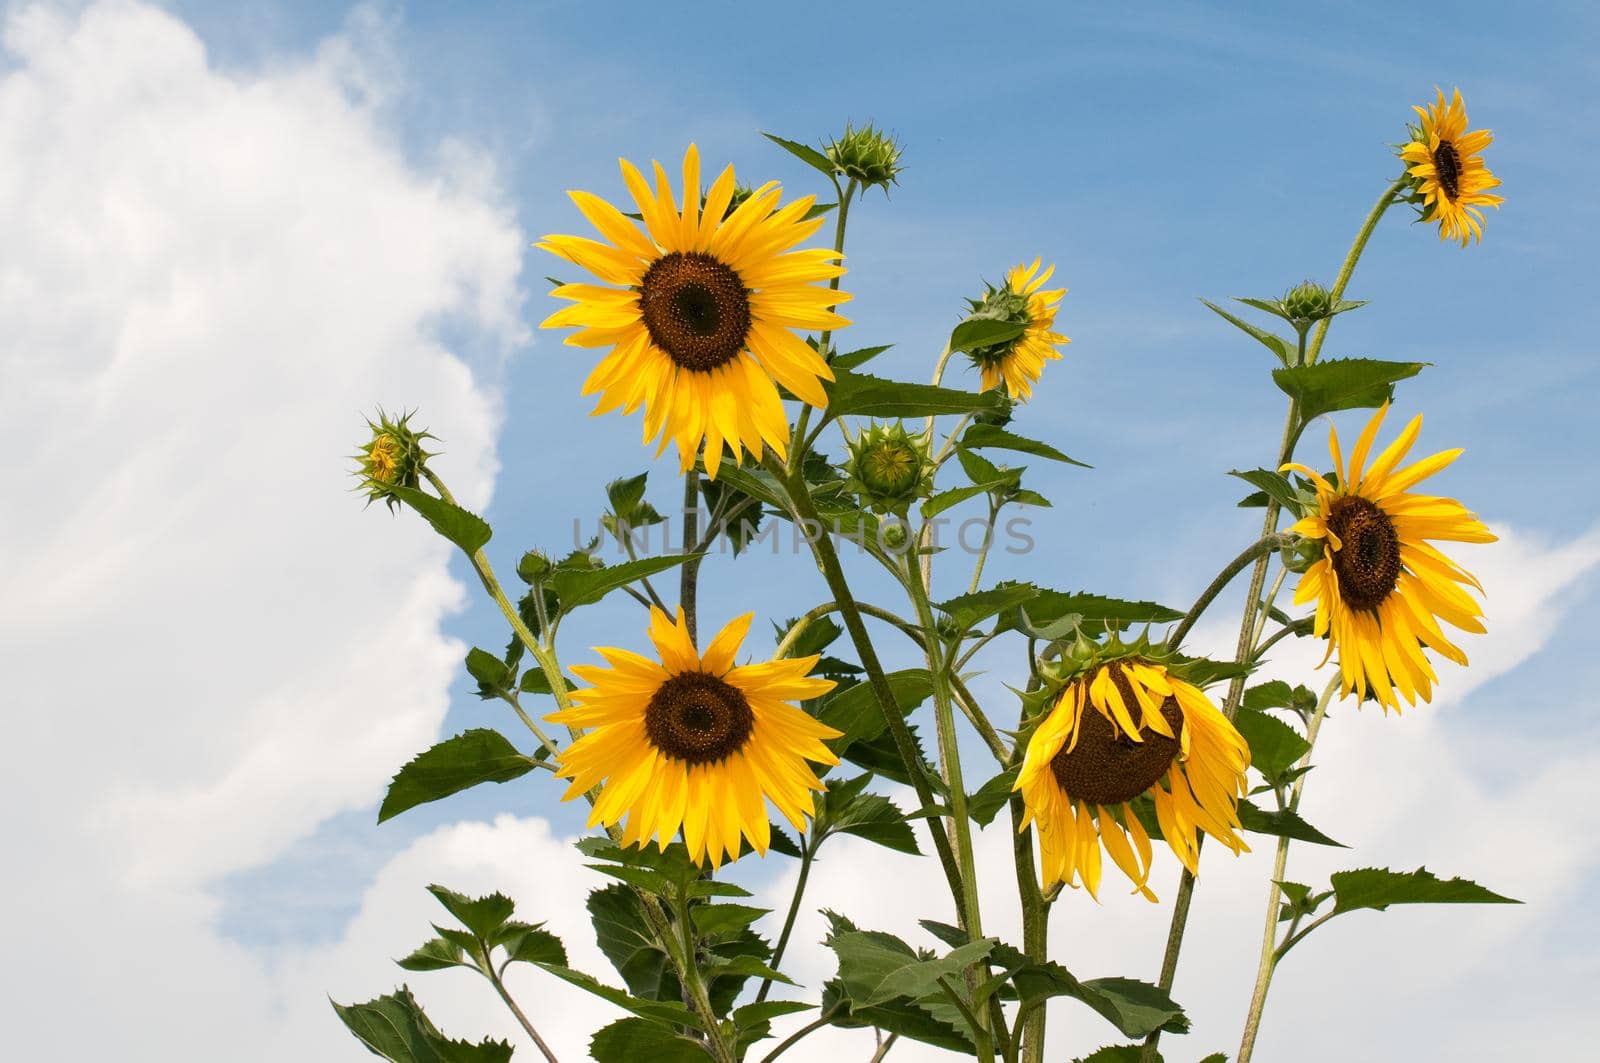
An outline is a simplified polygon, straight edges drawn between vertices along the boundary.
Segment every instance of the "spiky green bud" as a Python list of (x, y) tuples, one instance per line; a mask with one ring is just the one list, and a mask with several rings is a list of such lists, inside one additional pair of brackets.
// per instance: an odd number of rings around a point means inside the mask
[(1291, 321), (1313, 323), (1333, 315), (1335, 304), (1329, 291), (1313, 281), (1307, 280), (1286, 293), (1280, 301), (1285, 316)]
[(931, 453), (931, 439), (927, 434), (909, 434), (900, 422), (887, 425), (873, 424), (852, 441), (846, 471), (848, 475), (847, 487), (858, 495), (865, 506), (875, 512), (904, 515), (914, 500), (932, 495), (934, 466)]
[(383, 500), (393, 510), (399, 503), (393, 492), (393, 487), (418, 488), (425, 460), (433, 455), (423, 449), (422, 440), (434, 438), (429, 432), (412, 429), (409, 422), (414, 410), (392, 420), (380, 407), (377, 421), (366, 420), (372, 434), (353, 457), (358, 466), (354, 473), (360, 481), (356, 489), (366, 491), (369, 501)]
[(823, 148), (823, 152), (838, 173), (855, 180), (865, 187), (879, 186), (885, 188), (895, 183), (901, 170), (900, 161), (902, 149), (891, 136), (870, 124), (858, 128), (849, 123), (840, 137), (829, 141)]

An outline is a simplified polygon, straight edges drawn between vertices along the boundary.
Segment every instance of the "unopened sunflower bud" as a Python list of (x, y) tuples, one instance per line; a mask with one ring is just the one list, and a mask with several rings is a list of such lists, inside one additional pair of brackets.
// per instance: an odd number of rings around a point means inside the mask
[(901, 423), (873, 425), (852, 440), (847, 468), (849, 488), (857, 493), (866, 507), (876, 512), (904, 515), (913, 501), (932, 494), (933, 466), (929, 436), (909, 434)]
[(848, 124), (842, 136), (825, 145), (823, 151), (838, 173), (855, 180), (866, 187), (879, 186), (885, 188), (894, 183), (903, 168), (899, 165), (902, 150), (892, 137), (869, 124), (859, 128)]
[(1292, 321), (1316, 322), (1332, 315), (1334, 311), (1334, 302), (1328, 290), (1312, 281), (1308, 280), (1288, 291), (1283, 297), (1281, 303), (1285, 316)]
[(422, 448), (422, 440), (433, 438), (428, 432), (415, 430), (409, 426), (410, 412), (394, 420), (380, 409), (376, 423), (368, 419), (371, 436), (353, 457), (359, 467), (354, 471), (360, 482), (358, 489), (366, 491), (369, 502), (381, 499), (392, 508), (399, 504), (393, 492), (394, 487), (418, 488), (424, 463), (431, 455)]

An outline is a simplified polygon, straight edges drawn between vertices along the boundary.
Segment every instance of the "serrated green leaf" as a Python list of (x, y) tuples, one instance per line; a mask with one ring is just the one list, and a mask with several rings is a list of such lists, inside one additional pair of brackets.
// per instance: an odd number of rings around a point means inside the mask
[(938, 608), (950, 617), (957, 630), (965, 632), (991, 617), (1030, 601), (1039, 594), (1039, 589), (1030, 583), (1005, 582), (986, 590), (959, 596), (937, 604)]
[(509, 961), (516, 962), (568, 964), (568, 959), (564, 945), (554, 933), (544, 929), (542, 923), (534, 925), (510, 923), (501, 931), (497, 944), (506, 949)]
[(1274, 380), (1283, 392), (1298, 401), (1300, 418), (1302, 425), (1323, 414), (1353, 408), (1375, 408), (1390, 400), (1395, 382), (1417, 375), (1427, 363), (1383, 361), (1357, 358), (1322, 361), (1309, 365), (1277, 369), (1272, 372)]
[(484, 782), (502, 783), (519, 777), (534, 769), (537, 761), (520, 753), (499, 732), (476, 727), (432, 747), (402, 767), (391, 782), (378, 814), (378, 822), (382, 823), (417, 805), (438, 800)]
[[(1181, 619), (1184, 614), (1180, 611), (1149, 601), (1128, 601), (1087, 593), (1067, 593), (1041, 588), (1036, 595), (1005, 622), (1006, 626), (1020, 627), (1042, 637), (1058, 638), (1070, 633), (1072, 623), (1090, 637), (1096, 637), (1112, 626), (1124, 631), (1135, 625), (1167, 623)], [(1068, 624), (1066, 630), (1054, 630), (1063, 623)]]
[[(1087, 1056), (1077, 1058), (1073, 1063), (1142, 1063), (1142, 1045), (1133, 1044), (1130, 1045), (1104, 1046)], [(1158, 1052), (1155, 1057), (1155, 1063), (1162, 1063), (1163, 1058)]]
[(479, 684), (478, 695), (483, 698), (492, 698), (510, 687), (514, 673), (500, 657), (479, 648), (471, 648), (465, 659), (465, 664), (468, 672)]
[(434, 937), (403, 958), (395, 962), (405, 970), (417, 972), (440, 970), (469, 965), (465, 959), (461, 949), (451, 942), (441, 937)]
[(546, 585), (556, 593), (563, 612), (597, 602), (615, 590), (644, 578), (676, 567), (690, 560), (702, 558), (704, 554), (678, 554), (644, 558), (591, 569), (557, 569), (550, 574)]
[(478, 898), (473, 898), (434, 883), (426, 888), (446, 910), (474, 935), (485, 940), (493, 939), (497, 931), (514, 913), (514, 903), (509, 897), (497, 892)]
[(1333, 873), (1329, 878), (1335, 894), (1335, 912), (1346, 912), (1359, 909), (1382, 910), (1394, 904), (1439, 903), (1475, 903), (1518, 904), (1522, 902), (1495, 893), (1469, 880), (1458, 878), (1440, 880), (1424, 867), (1404, 873), (1372, 868)]
[(834, 171), (833, 165), (824, 154), (813, 147), (768, 133), (762, 133), (763, 136), (825, 175), (832, 178)]
[(939, 978), (959, 977), (966, 967), (985, 958), (996, 941), (990, 937), (970, 942), (938, 958), (925, 958), (894, 935), (873, 931), (848, 931), (831, 935), (826, 942), (839, 958), (839, 979), (852, 1003), (870, 1007), (900, 997), (915, 999), (937, 991)]
[(1092, 467), (1070, 457), (1051, 445), (1014, 434), (998, 426), (987, 424), (972, 424), (961, 437), (960, 446), (971, 449), (998, 448), (1024, 453), (1087, 468)]
[(597, 1031), (590, 1042), (590, 1057), (600, 1063), (638, 1063), (644, 1059), (654, 1063), (703, 1063), (711, 1058), (702, 1043), (677, 1033), (673, 1028), (644, 1018), (632, 1017), (615, 1021)]
[[(838, 1027), (856, 1029), (870, 1027), (968, 1056), (975, 1052), (972, 1040), (963, 1028), (945, 1016), (955, 1011), (947, 1005), (936, 1013), (931, 1005), (909, 1000), (893, 1000), (877, 1006), (838, 1007), (829, 1023)], [(825, 982), (822, 1003), (823, 1010), (828, 1012), (849, 999), (838, 979)]]
[(508, 1063), (512, 1054), (512, 1047), (504, 1042), (486, 1041), (476, 1044), (447, 1038), (429, 1020), (407, 988), (403, 986), (394, 993), (360, 1004), (346, 1006), (333, 1002), (332, 1006), (343, 1023), (373, 1054), (397, 1063)]
[(1298, 762), (1311, 747), (1302, 736), (1282, 720), (1260, 711), (1246, 709), (1239, 712), (1234, 721), (1235, 726), (1248, 743), (1251, 753), (1252, 766), (1270, 781)]
[(583, 972), (562, 965), (540, 962), (537, 966), (563, 980), (606, 1000), (638, 1016), (657, 1022), (703, 1029), (704, 1025), (699, 1016), (677, 1000), (654, 1000), (635, 997), (620, 989), (608, 985)]
[(453, 543), (470, 556), (485, 545), (492, 536), (491, 528), (482, 518), (464, 509), (428, 494), (418, 489), (396, 485), (386, 487), (385, 491), (412, 507), (442, 536)]
[(921, 503), (920, 511), (924, 520), (930, 519), (947, 510), (974, 497), (987, 494), (991, 489), (1003, 485), (999, 480), (993, 483), (971, 485), (939, 492)]
[[(854, 685), (837, 689), (823, 699), (816, 716), (821, 722), (842, 732), (841, 737), (830, 742), (830, 748), (840, 756), (855, 743), (872, 740), (885, 732), (887, 725), (884, 712), (871, 683), (863, 681)], [(901, 715), (907, 715), (932, 695), (932, 677), (926, 669), (908, 669), (887, 674), (886, 678)]]
[(1293, 691), (1290, 685), (1282, 680), (1272, 680), (1246, 688), (1241, 705), (1244, 710), (1261, 711), (1276, 708), (1288, 708), (1292, 702)]
[(668, 957), (656, 942), (645, 919), (638, 897), (624, 885), (612, 885), (590, 893), (587, 903), (599, 947), (624, 981), (630, 992), (642, 998), (677, 1000), (679, 983), (672, 973)]
[(977, 393), (931, 385), (890, 380), (837, 368), (835, 381), (828, 385), (830, 415), (837, 417), (848, 415), (893, 418), (904, 418), (997, 411), (1004, 403), (996, 392)]
[(711, 937), (734, 933), (747, 927), (771, 910), (738, 904), (697, 905), (691, 911), (692, 921), (697, 932), (702, 936)]
[(831, 364), (837, 369), (854, 369), (890, 349), (892, 345), (883, 345), (864, 348), (836, 355), (832, 360)]
[(732, 1012), (731, 1019), (737, 1027), (749, 1027), (768, 1022), (775, 1018), (815, 1009), (817, 1005), (803, 1001), (783, 1000), (767, 1000), (743, 1005)]
[(1020, 767), (1014, 766), (1002, 771), (987, 781), (968, 797), (968, 816), (981, 826), (988, 826), (1002, 808), (1008, 804)]
[(1231, 470), (1229, 475), (1239, 478), (1260, 489), (1269, 497), (1291, 512), (1297, 512), (1298, 496), (1293, 484), (1281, 474), (1263, 469), (1253, 470)]
[(824, 827), (827, 833), (844, 833), (856, 836), (893, 850), (914, 855), (921, 855), (914, 832), (904, 814), (889, 798), (879, 794), (849, 790), (852, 784), (866, 781), (867, 775), (855, 780), (849, 780), (843, 788), (837, 787), (834, 780), (829, 780), (829, 789), (824, 799), (826, 803)]

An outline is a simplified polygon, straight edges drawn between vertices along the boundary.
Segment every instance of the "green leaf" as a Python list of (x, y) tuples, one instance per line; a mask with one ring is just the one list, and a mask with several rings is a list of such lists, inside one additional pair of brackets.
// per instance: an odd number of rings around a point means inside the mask
[(1381, 361), (1369, 359), (1336, 359), (1303, 366), (1275, 369), (1272, 376), (1280, 389), (1299, 403), (1300, 421), (1304, 424), (1323, 414), (1353, 408), (1375, 408), (1392, 398), (1394, 383), (1417, 375), (1427, 363)]
[(915, 835), (903, 812), (887, 797), (862, 790), (869, 777), (865, 775), (848, 780), (830, 779), (820, 804), (817, 819), (820, 834), (845, 833), (860, 837), (899, 852), (921, 855)]
[(1022, 322), (990, 317), (970, 317), (957, 324), (950, 337), (950, 351), (955, 352), (972, 351), (1008, 342), (1022, 335), (1026, 329), (1026, 322)]
[(972, 424), (961, 437), (960, 445), (968, 449), (996, 448), (1025, 453), (1086, 468), (1091, 467), (1068, 456), (1049, 444), (1019, 436), (997, 426), (988, 424)]
[(414, 488), (397, 485), (386, 487), (386, 491), (412, 507), (440, 534), (470, 556), (483, 547), (491, 539), (491, 528), (482, 518), (466, 510)]
[(1288, 367), (1298, 355), (1297, 342), (1285, 339), (1258, 327), (1240, 318), (1211, 302), (1202, 298), (1201, 302), (1221, 317), (1257, 340), (1270, 350)]
[(963, 595), (937, 604), (938, 608), (950, 617), (957, 630), (966, 632), (990, 617), (1014, 608), (1032, 600), (1039, 592), (1039, 588), (1027, 583), (1005, 582), (990, 589)]
[(968, 797), (968, 816), (981, 826), (988, 826), (1001, 809), (1006, 807), (1021, 766), (1014, 766), (1004, 770), (984, 783), (980, 788)]
[(995, 943), (994, 939), (986, 938), (967, 943), (939, 958), (925, 958), (896, 936), (876, 931), (850, 931), (832, 934), (826, 942), (838, 955), (839, 977), (852, 1003), (870, 1006), (901, 997), (915, 999), (937, 991), (939, 978), (953, 977), (959, 980), (965, 968), (985, 958)]
[(1360, 909), (1383, 910), (1394, 904), (1437, 903), (1475, 903), (1518, 904), (1522, 902), (1495, 893), (1471, 881), (1459, 878), (1440, 880), (1424, 867), (1405, 873), (1369, 868), (1335, 873), (1329, 877), (1335, 893), (1335, 911), (1340, 913)]
[(491, 940), (499, 929), (514, 913), (514, 902), (508, 897), (497, 892), (480, 898), (472, 898), (434, 883), (426, 888), (449, 913), (473, 934), (482, 939)]
[[(1131, 1045), (1105, 1046), (1087, 1056), (1076, 1059), (1073, 1063), (1142, 1063), (1142, 1045), (1133, 1044)], [(1158, 1052), (1155, 1058), (1157, 1063), (1161, 1063), (1162, 1058)]]
[(1280, 774), (1297, 763), (1311, 747), (1302, 736), (1282, 720), (1259, 711), (1245, 710), (1238, 713), (1234, 721), (1235, 726), (1248, 743), (1251, 752), (1252, 764), (1268, 781), (1275, 780)]
[(833, 164), (825, 155), (813, 147), (768, 133), (762, 135), (831, 179), (834, 173)]
[(883, 345), (864, 348), (836, 355), (832, 360), (831, 364), (836, 369), (854, 369), (888, 350), (893, 345)]
[(591, 569), (569, 569), (559, 568), (550, 574), (547, 584), (557, 595), (563, 612), (596, 602), (615, 590), (654, 574), (679, 566), (690, 560), (701, 558), (704, 554), (676, 554), (652, 557)]
[(613, 885), (591, 892), (587, 902), (599, 947), (634, 995), (648, 999), (677, 1000), (678, 984), (671, 970), (668, 957), (655, 941), (647, 923), (637, 895), (623, 885)]
[(700, 1042), (677, 1033), (671, 1028), (643, 1018), (634, 1017), (618, 1020), (598, 1030), (590, 1042), (590, 1057), (600, 1063), (637, 1063), (641, 1060), (649, 1060), (653, 1063), (703, 1063), (712, 1058)]
[(1298, 512), (1298, 495), (1294, 487), (1287, 478), (1278, 473), (1263, 469), (1253, 470), (1233, 470), (1228, 474), (1239, 478), (1262, 490), (1267, 496), (1277, 501), (1290, 512)]
[(437, 800), (485, 782), (502, 783), (519, 777), (534, 769), (538, 761), (520, 753), (499, 733), (490, 729), (474, 728), (436, 745), (403, 766), (391, 782), (378, 814), (378, 822), (382, 823), (415, 806)]
[(478, 696), (486, 699), (500, 696), (500, 693), (509, 689), (514, 679), (514, 672), (500, 657), (475, 647), (470, 650), (465, 659), (465, 664), (469, 674), (479, 683)]
[(767, 1000), (743, 1005), (732, 1012), (731, 1019), (737, 1027), (744, 1028), (766, 1023), (775, 1018), (815, 1009), (817, 1005), (803, 1001), (785, 1000)]
[(1070, 633), (1074, 624), (1090, 637), (1096, 637), (1112, 627), (1125, 630), (1134, 625), (1169, 623), (1183, 618), (1183, 612), (1152, 602), (1123, 600), (1087, 593), (1065, 593), (1041, 588), (1033, 599), (1021, 607), (1009, 626), (1017, 626), (1043, 637), (1058, 638)]
[(333, 1007), (341, 1021), (373, 1054), (397, 1063), (508, 1063), (512, 1054), (512, 1047), (504, 1042), (486, 1041), (476, 1044), (446, 1038), (429, 1020), (406, 986), (393, 993), (361, 1004), (344, 1006), (334, 1002)]
[(1238, 805), (1238, 817), (1242, 828), (1249, 832), (1289, 838), (1334, 847), (1346, 847), (1324, 834), (1308, 823), (1295, 812), (1287, 809), (1268, 811), (1259, 808), (1247, 800), (1241, 800)]
[(692, 920), (697, 933), (705, 937), (715, 937), (735, 933), (747, 927), (771, 910), (751, 906), (735, 904), (698, 905), (691, 910)]
[[(968, 1056), (974, 1053), (972, 1038), (947, 1015), (955, 1015), (954, 1009), (942, 1000), (937, 1014), (931, 1005), (908, 1000), (894, 1000), (878, 1006), (852, 1005), (835, 1012), (831, 1025), (843, 1028), (863, 1028), (874, 1027), (887, 1032)], [(825, 1012), (841, 1002), (849, 1004), (848, 996), (838, 978), (825, 982), (822, 1005)]]
[(995, 487), (1003, 486), (1003, 480), (990, 483), (978, 484), (947, 490), (936, 494), (922, 503), (920, 509), (923, 519), (929, 519), (971, 498), (986, 494)]
[(461, 948), (441, 937), (436, 937), (426, 942), (404, 958), (396, 961), (399, 966), (409, 971), (419, 972), (440, 970), (467, 965)]
[(548, 963), (567, 964), (568, 959), (564, 945), (556, 935), (544, 929), (542, 924), (524, 924), (512, 922), (503, 927), (495, 943), (505, 948), (510, 962)]
[(835, 381), (829, 385), (829, 414), (835, 417), (849, 415), (902, 418), (998, 411), (1004, 402), (997, 392), (976, 393), (931, 385), (890, 380), (838, 368)]
[(655, 1022), (687, 1026), (703, 1029), (704, 1025), (699, 1016), (677, 1000), (652, 1000), (635, 998), (624, 991), (608, 985), (583, 972), (562, 965), (550, 963), (537, 963), (539, 967), (569, 983), (583, 989), (632, 1013)]
[[(829, 745), (838, 756), (855, 743), (874, 739), (885, 732), (887, 725), (883, 710), (870, 682), (861, 682), (851, 686), (837, 689), (823, 699), (816, 718), (843, 733)], [(926, 669), (908, 669), (887, 674), (886, 678), (901, 714), (907, 715), (932, 695), (932, 677)]]

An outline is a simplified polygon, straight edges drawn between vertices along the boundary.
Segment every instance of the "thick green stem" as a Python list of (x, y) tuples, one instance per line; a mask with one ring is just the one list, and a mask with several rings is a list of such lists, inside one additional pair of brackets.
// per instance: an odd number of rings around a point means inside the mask
[[(1332, 301), (1336, 304), (1342, 298), (1364, 249), (1382, 216), (1408, 184), (1408, 179), (1403, 176), (1397, 180), (1383, 192), (1365, 219), (1344, 261), (1330, 293)], [(1314, 363), (1319, 355), (1332, 318), (1324, 318), (1317, 325), (1315, 335), (1307, 352), (1306, 363)]]
[[(858, 185), (857, 181), (852, 177), (844, 189), (840, 189), (836, 178), (832, 178), (838, 197), (833, 250), (842, 256), (850, 205)], [(792, 437), (797, 444), (805, 444), (808, 440), (807, 431), (811, 410), (810, 406), (802, 404)], [(820, 333), (818, 349), (824, 358), (831, 358), (829, 347), (831, 340), (831, 330)], [(799, 470), (806, 446), (798, 445), (790, 455), (790, 469)], [(828, 288), (836, 291), (840, 286), (840, 276), (830, 278)]]
[[(1290, 839), (1282, 836), (1277, 843), (1274, 867), (1269, 886), (1264, 930), (1257, 975), (1246, 1017), (1236, 1063), (1249, 1063), (1254, 1049), (1269, 988), (1278, 962), (1282, 954), (1277, 939), (1278, 908), (1282, 893), (1280, 884), (1284, 880)], [(1340, 683), (1340, 678), (1335, 676), (1324, 689), (1312, 718), (1307, 727), (1307, 748), (1298, 765), (1302, 769), (1308, 766), (1326, 711)], [(1307, 776), (1303, 771), (1293, 783), (1287, 807), (1290, 812), (1297, 811)]]
[[(1014, 860), (1022, 918), (1023, 949), (1029, 959), (1042, 964), (1048, 959), (1048, 927), (1049, 905), (1044, 901), (1035, 862), (1031, 828), (1019, 828), (1026, 810), (1022, 799), (1014, 794), (1009, 802), (1013, 833)], [(1020, 1063), (1043, 1063), (1047, 1008), (1039, 1006), (1020, 1019)]]
[(1289, 537), (1272, 533), (1263, 537), (1245, 550), (1226, 566), (1202, 593), (1168, 638), (1167, 643), (1169, 648), (1176, 649), (1187, 634), (1216, 597), (1245, 567), (1265, 557), (1288, 542)]
[(686, 628), (691, 642), (697, 643), (697, 591), (700, 562), (692, 553), (698, 541), (699, 489), (699, 474), (697, 468), (691, 468), (685, 475), (682, 546), (685, 552), (691, 554), (691, 559), (681, 566), (679, 603), (685, 617)]

